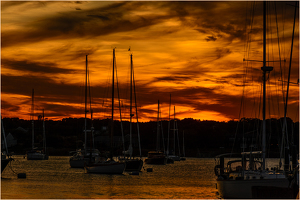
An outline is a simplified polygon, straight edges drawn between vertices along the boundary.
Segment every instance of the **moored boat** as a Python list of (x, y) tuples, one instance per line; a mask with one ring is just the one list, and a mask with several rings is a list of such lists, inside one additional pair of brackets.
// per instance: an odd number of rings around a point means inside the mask
[[(250, 152), (243, 152), (240, 154), (223, 154), (216, 157), (217, 162), (214, 169), (217, 177), (217, 188), (221, 198), (236, 198), (240, 199), (251, 198), (290, 198), (294, 192), (294, 187), (298, 188), (299, 184), (297, 180), (298, 178), (298, 166), (293, 172), (289, 171), (289, 155), (285, 157), (285, 161), (284, 170), (281, 169), (281, 162), (278, 166), (270, 168), (266, 167), (266, 121), (266, 81), (269, 74), (273, 69), (273, 67), (267, 66), (266, 53), (266, 10), (266, 0), (263, 3), (263, 67), (261, 67), (263, 74), (263, 96), (262, 117), (262, 134), (260, 135), (261, 139), (261, 151), (253, 151), (250, 148)], [(230, 160), (225, 164), (225, 159), (228, 156)], [(282, 141), (284, 141), (284, 133), (283, 135)], [(243, 144), (241, 148), (245, 148)], [(296, 12), (296, 6), (295, 8), (295, 14)], [(288, 151), (284, 152), (288, 154)], [(275, 196), (271, 193), (276, 194)]]
[(3, 171), (12, 159), (11, 158), (7, 158), (7, 157), (5, 154), (4, 156), (2, 152), (1, 159), (1, 174)]
[(31, 150), (26, 153), (27, 157), (27, 160), (47, 160), (48, 158), (47, 159), (45, 152), (44, 154), (43, 150), (39, 150), (38, 148), (35, 148)]
[(114, 124), (114, 82), (115, 74), (114, 76), (115, 68), (115, 47), (113, 50), (113, 57), (112, 78), (112, 95), (111, 100), (112, 98), (112, 102), (111, 106), (112, 106), (111, 112), (112, 110), (111, 118), (110, 123), (111, 121), (110, 130), (110, 134), (111, 138), (110, 145), (110, 151), (109, 153), (110, 155), (108, 159), (106, 157), (102, 157), (98, 160), (93, 161), (90, 155), (90, 159), (89, 162), (85, 164), (84, 168), (86, 173), (90, 173), (109, 174), (121, 174), (125, 171), (126, 164), (125, 162), (115, 161), (113, 158), (113, 140), (114, 128), (113, 130)]
[(123, 162), (119, 162), (112, 160), (106, 160), (108, 161), (94, 162), (89, 164), (85, 166), (85, 171), (88, 173), (108, 174), (122, 174), (124, 171), (125, 167), (125, 163)]
[(1, 150), (3, 149), (3, 151), (1, 151), (1, 173), (2, 173), (5, 168), (6, 168), (9, 163), (9, 162), (13, 160), (8, 153), (8, 151), (6, 139), (4, 127), (2, 119), (1, 120), (1, 125), (3, 138), (2, 140), (4, 145), (3, 145)]
[(149, 151), (148, 154), (148, 158), (145, 159), (145, 163), (148, 164), (163, 165), (165, 165), (167, 163), (167, 159), (164, 154), (163, 152), (159, 151)]
[[(275, 168), (269, 169), (262, 171), (262, 163), (259, 159), (262, 153), (261, 151), (257, 152), (244, 152), (240, 154), (223, 154), (216, 157), (217, 163), (215, 167), (215, 173), (217, 177), (217, 187), (220, 197), (225, 198), (233, 199), (248, 198), (253, 198), (253, 187), (274, 187), (289, 188), (289, 181), (283, 172)], [(226, 165), (225, 159), (229, 157), (233, 160), (228, 161)]]
[[(88, 111), (87, 106), (87, 101), (88, 91), (90, 92), (90, 90), (88, 90), (89, 74), (88, 65), (88, 55), (86, 55), (85, 85), (85, 115), (84, 122), (85, 120), (84, 129), (84, 134), (85, 140), (84, 145), (84, 149), (78, 149), (75, 151), (70, 152), (71, 156), (69, 160), (70, 166), (72, 168), (84, 168), (85, 164), (91, 161), (94, 162), (101, 158), (100, 153), (98, 149), (95, 149), (93, 144), (90, 145), (90, 149), (87, 148), (87, 133), (89, 132), (91, 136), (89, 140), (93, 141), (93, 132), (94, 128), (92, 124), (89, 131), (88, 129), (87, 131), (87, 112), (91, 111), (91, 122), (92, 120), (92, 113), (91, 102), (90, 104), (90, 108)], [(91, 94), (89, 94), (90, 99), (91, 98)]]
[(92, 161), (96, 161), (100, 159), (101, 157), (100, 153), (98, 149), (92, 149), (92, 152), (88, 149), (86, 155), (84, 150), (79, 149), (76, 151), (70, 152), (72, 155), (69, 160), (70, 166), (72, 168), (84, 168), (86, 162), (87, 164), (90, 160), (90, 154), (92, 153)]
[(34, 88), (32, 91), (32, 105), (31, 109), (32, 127), (32, 149), (28, 151), (27, 152), (26, 154), (27, 160), (48, 160), (48, 155), (44, 152), (46, 152), (46, 146), (45, 129), (44, 111), (43, 109), (43, 148), (41, 149), (34, 147)]
[(160, 149), (160, 122), (159, 124), (160, 120), (159, 119), (160, 115), (159, 100), (158, 101), (158, 107), (157, 124), (157, 133), (156, 146), (156, 150), (154, 151), (149, 151), (148, 153), (148, 157), (143, 161), (147, 164), (162, 165), (168, 164), (167, 163), (168, 158), (165, 155)]
[[(135, 89), (135, 86), (134, 74), (133, 65), (132, 54), (130, 54), (130, 59), (131, 63), (130, 68), (130, 114), (129, 112), (130, 120), (130, 141), (129, 148), (125, 153), (124, 151), (124, 155), (127, 151), (129, 155), (129, 157), (124, 159), (124, 160), (126, 164), (125, 171), (129, 172), (130, 171), (137, 171), (137, 172), (141, 171), (141, 169), (143, 165), (143, 161), (141, 158), (142, 157), (141, 152), (140, 136), (139, 131), (138, 115), (136, 98), (136, 94), (135, 90), (133, 91), (133, 85)], [(136, 114), (137, 126), (137, 130), (139, 149), (139, 154), (140, 158), (135, 158), (133, 157), (133, 153), (132, 134), (132, 117), (135, 115), (132, 113), (133, 93), (134, 92), (135, 102)]]
[(133, 158), (131, 159), (125, 159), (126, 166), (125, 171), (141, 171), (141, 170), (143, 166), (143, 160), (138, 158)]

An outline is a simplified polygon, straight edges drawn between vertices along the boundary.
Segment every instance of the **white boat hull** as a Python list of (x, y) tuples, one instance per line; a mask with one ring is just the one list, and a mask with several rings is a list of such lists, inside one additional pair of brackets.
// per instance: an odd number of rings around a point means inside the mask
[(175, 155), (170, 155), (167, 157), (175, 161), (180, 161), (180, 157)]
[(125, 168), (125, 163), (119, 162), (101, 162), (103, 163), (98, 163), (92, 164), (88, 166), (85, 166), (85, 169), (86, 173), (90, 173), (107, 174), (122, 174), (124, 172)]
[(46, 155), (42, 153), (27, 153), (27, 160), (46, 160)]
[(221, 180), (217, 179), (217, 187), (219, 194), (221, 198), (232, 199), (236, 199), (253, 198), (253, 187), (264, 186), (268, 187), (271, 186), (273, 187), (288, 188), (289, 184), (289, 182), (287, 178), (280, 178), (276, 179), (264, 179), (236, 180)]

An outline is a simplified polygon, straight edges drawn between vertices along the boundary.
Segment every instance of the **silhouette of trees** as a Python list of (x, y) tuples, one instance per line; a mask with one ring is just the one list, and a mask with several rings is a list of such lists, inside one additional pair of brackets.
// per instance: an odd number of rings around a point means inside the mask
[[(195, 156), (208, 157), (213, 157), (220, 153), (235, 152), (255, 150), (260, 150), (261, 125), (262, 121), (258, 119), (244, 118), (238, 121), (219, 122), (215, 121), (197, 120), (189, 118), (177, 120), (180, 149), (182, 154), (183, 130), (186, 156), (197, 157)], [(69, 155), (68, 152), (82, 147), (84, 140), (84, 118), (65, 118), (59, 121), (45, 120), (46, 138), (48, 151), (50, 155)], [(11, 133), (19, 143), (9, 150), (21, 155), (31, 148), (31, 141), (32, 133), (30, 120), (26, 120), (15, 118), (4, 118), (3, 123), (6, 134)], [(269, 119), (266, 121), (267, 127), (267, 150), (270, 150), (269, 157), (279, 156), (282, 133), (283, 118), (279, 119)], [(156, 149), (157, 121), (151, 121), (149, 122), (140, 122), (139, 124), (142, 152), (143, 156), (147, 156), (147, 152)], [(94, 134), (95, 138), (101, 136), (110, 136), (110, 119), (93, 119)], [(299, 147), (299, 122), (294, 122), (289, 118), (287, 118), (287, 124), (288, 136), (290, 144)], [(37, 120), (34, 127), (36, 145), (42, 146), (42, 121)], [(168, 121), (161, 121), (164, 139), (161, 138), (161, 150), (164, 142), (165, 151), (167, 147), (168, 125)], [(114, 127), (114, 136), (121, 137), (121, 123), (115, 120)], [(125, 137), (129, 133), (129, 121), (122, 122)], [(134, 139), (137, 140), (137, 132), (136, 123), (132, 123)], [(170, 150), (173, 146), (173, 130), (170, 130)], [(87, 120), (87, 129), (90, 129), (92, 123), (90, 119)], [(178, 140), (176, 137), (176, 152), (178, 152)], [(120, 153), (123, 147), (118, 147)], [(171, 128), (173, 128), (173, 121), (171, 121)], [(105, 132), (103, 128), (106, 127)]]

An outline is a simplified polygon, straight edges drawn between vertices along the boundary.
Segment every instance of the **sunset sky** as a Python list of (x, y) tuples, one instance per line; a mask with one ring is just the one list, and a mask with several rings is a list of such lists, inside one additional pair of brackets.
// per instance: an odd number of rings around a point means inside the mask
[[(259, 111), (262, 92), (262, 61), (262, 47), (262, 2), (232, 1), (193, 1), (189, 2), (167, 1), (91, 1), (83, 2), (61, 1), (1, 1), (1, 117), (16, 117), (29, 120), (30, 116), (32, 89), (35, 93), (35, 112), (37, 116), (44, 109), (46, 118), (56, 120), (71, 117), (84, 117), (85, 58), (88, 54), (88, 62), (93, 113), (93, 118), (109, 118), (112, 74), (113, 48), (116, 52), (116, 62), (122, 114), (123, 120), (128, 120), (130, 54), (132, 54), (137, 98), (139, 121), (157, 120), (157, 102), (160, 101), (162, 119), (168, 119), (170, 97), (171, 93), (171, 117), (173, 117), (175, 105), (177, 119), (190, 118), (205, 120), (227, 121), (241, 117), (261, 117)], [(274, 67), (267, 83), (268, 96), (267, 117), (283, 118), (283, 94), (286, 90), (292, 38), (295, 2), (269, 2), (267, 59), (273, 62), (267, 64)], [(299, 119), (299, 86), (297, 82), (299, 78), (299, 15), (297, 10), (289, 95), (288, 116), (295, 121)], [(115, 96), (115, 117), (119, 118), (117, 90)], [(240, 113), (242, 94), (244, 94), (243, 108)], [(281, 59), (287, 62), (277, 62)]]

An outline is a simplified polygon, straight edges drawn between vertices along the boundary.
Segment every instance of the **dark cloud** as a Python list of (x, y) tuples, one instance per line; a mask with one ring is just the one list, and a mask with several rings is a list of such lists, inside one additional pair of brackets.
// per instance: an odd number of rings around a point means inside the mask
[[(2, 31), (2, 47), (20, 44), (21, 43), (30, 43), (39, 42), (43, 40), (86, 37), (92, 37), (110, 34), (120, 32), (136, 30), (140, 28), (148, 27), (171, 19), (177, 18), (181, 21), (182, 25), (192, 27), (202, 33), (206, 33), (227, 39), (230, 42), (236, 39), (243, 40), (246, 34), (245, 27), (245, 16), (246, 8), (251, 9), (248, 2), (184, 2), (114, 2), (106, 6), (100, 7), (102, 5), (99, 1), (99, 7), (88, 10), (80, 10), (64, 12), (60, 12), (50, 17), (40, 16), (40, 18), (33, 21), (28, 21), (24, 26), (22, 33), (11, 31)], [(164, 15), (160, 13), (155, 14), (135, 15), (133, 18), (130, 13), (138, 10), (145, 11), (155, 9), (166, 11)], [(160, 35), (172, 33), (181, 29), (160, 31)], [(214, 41), (218, 38), (215, 36), (207, 36), (206, 41)], [(252, 31), (262, 31), (254, 26)], [(38, 3), (32, 3), (35, 5), (42, 6)], [(12, 5), (18, 5), (18, 3), (12, 3)], [(256, 15), (261, 15), (259, 11)], [(59, 2), (51, 2), (54, 3), (61, 3)]]
[[(136, 6), (132, 7), (126, 6), (130, 2), (121, 2), (123, 3), (116, 2), (108, 6), (100, 8), (96, 8), (91, 10), (73, 11), (62, 13), (57, 13), (56, 15), (46, 18), (42, 16), (34, 21), (28, 21), (22, 33), (12, 31), (6, 31), (2, 32), (2, 47), (21, 44), (22, 43), (30, 43), (39, 42), (43, 40), (56, 39), (87, 37), (92, 37), (114, 33), (134, 30), (142, 27), (146, 27), (157, 23), (166, 18), (164, 17), (150, 15), (146, 16), (137, 16), (130, 18), (125, 17), (124, 13), (130, 12), (132, 10), (139, 9)], [(142, 6), (142, 4), (138, 3), (136, 4)]]
[(6, 111), (9, 112), (15, 112), (20, 110), (20, 106), (9, 103), (9, 102), (2, 99), (1, 100), (1, 106), (3, 109), (4, 107)]
[(216, 37), (212, 36), (207, 36), (205, 40), (208, 42), (211, 41), (216, 41), (218, 39)]
[[(27, 4), (27, 9), (36, 8), (45, 7), (45, 5), (51, 3), (51, 2), (35, 1), (31, 2), (25, 1), (1, 1), (1, 10), (3, 11), (7, 9), (12, 7), (16, 7), (22, 5)], [(21, 7), (19, 11), (23, 11), (21, 9)], [(22, 9), (24, 9), (23, 6)]]
[(70, 69), (66, 69), (58, 67), (56, 63), (44, 62), (34, 62), (26, 60), (15, 60), (3, 59), (1, 60), (2, 64), (2, 68), (6, 68), (10, 69), (17, 70), (25, 72), (41, 73), (52, 74), (66, 74), (73, 73), (77, 72), (77, 71)]
[[(46, 18), (42, 16), (34, 21), (27, 22), (22, 34), (10, 31), (6, 31), (2, 32), (2, 46), (4, 47), (21, 43), (27, 43), (38, 42), (44, 40), (69, 38), (88, 37), (97, 36), (126, 31), (130, 31), (160, 23), (173, 18), (179, 18), (184, 26), (195, 26), (195, 23), (200, 23), (196, 21), (200, 17), (201, 24), (196, 29), (202, 32), (209, 32), (204, 29), (209, 29), (215, 31), (221, 35), (220, 33), (228, 34), (233, 38), (239, 37), (243, 34), (243, 30), (237, 29), (231, 24), (223, 25), (224, 21), (218, 23), (211, 18), (214, 14), (210, 14), (211, 16), (207, 17), (209, 11), (217, 12), (213, 8), (219, 4), (203, 2), (119, 2), (115, 2), (107, 6), (96, 8), (89, 10), (72, 11), (66, 12), (61, 12)], [(167, 11), (165, 15), (158, 14), (144, 15), (137, 15), (133, 17), (129, 15), (132, 11), (141, 10), (147, 10), (149, 9), (158, 9)], [(162, 32), (159, 34), (169, 34), (179, 30), (173, 29)], [(217, 39), (214, 37), (207, 38), (211, 40)]]
[(219, 59), (231, 53), (230, 49), (226, 48), (217, 48), (216, 51), (217, 58)]
[[(22, 31), (2, 30), (2, 48), (15, 45), (25, 44), (33, 46), (37, 42), (52, 40), (62, 40), (68, 43), (62, 47), (52, 47), (49, 51), (67, 55), (68, 60), (76, 59), (95, 52), (99, 49), (97, 45), (89, 48), (78, 48), (74, 50), (74, 44), (68, 40), (74, 38), (83, 40), (120, 32), (125, 32), (149, 27), (169, 20), (180, 19), (180, 26), (171, 28), (167, 27), (162, 30), (157, 30), (134, 38), (130, 36), (121, 36), (126, 39), (145, 40), (152, 38), (156, 38), (183, 30), (188, 27), (206, 35), (205, 41), (225, 40), (229, 43), (235, 40), (241, 41), (246, 38), (245, 9), (248, 2), (153, 2), (125, 1), (127, 2), (112, 2), (108, 5), (103, 7), (95, 7), (89, 10), (79, 7), (85, 2), (69, 2), (72, 7), (71, 11), (54, 13), (50, 16), (42, 15), (34, 20), (25, 22)], [(205, 111), (213, 111), (229, 118), (237, 118), (241, 99), (240, 95), (232, 95), (222, 92), (222, 84), (230, 84), (233, 90), (248, 84), (253, 84), (261, 83), (261, 72), (259, 68), (248, 69), (247, 74), (253, 77), (250, 82), (243, 83), (242, 77), (246, 72), (238, 71), (234, 74), (221, 77), (211, 77), (208, 81), (218, 83), (218, 86), (208, 88), (201, 85), (194, 87), (189, 85), (185, 88), (165, 87), (164, 82), (177, 83), (184, 83), (188, 80), (194, 81), (203, 80), (208, 73), (227, 69), (238, 70), (239, 66), (235, 63), (227, 63), (212, 69), (204, 68), (204, 62), (209, 63), (230, 54), (235, 50), (220, 46), (216, 48), (210, 59), (201, 60), (195, 57), (186, 62), (178, 71), (170, 70), (170, 74), (154, 78), (143, 84), (137, 83), (136, 87), (139, 107), (157, 104), (157, 99), (166, 106), (169, 102), (169, 94), (172, 93), (172, 104), (177, 105), (191, 107), (194, 113)], [(83, 113), (82, 109), (72, 105), (83, 101), (83, 87), (78, 85), (68, 83), (63, 81), (59, 82), (49, 75), (81, 73), (83, 72), (63, 68), (52, 62), (37, 62), (26, 60), (10, 60), (2, 57), (2, 67), (5, 68), (33, 73), (39, 73), (43, 76), (12, 76), (5, 74), (1, 74), (1, 88), (3, 94), (19, 94), (29, 97), (23, 102), (29, 104), (32, 87), (34, 88), (39, 106), (51, 111), (49, 116), (62, 116), (66, 117), (76, 114)], [(101, 107), (105, 98), (109, 98), (105, 86), (95, 85), (91, 88), (95, 109), (95, 113), (101, 113), (107, 108)], [(1, 2), (3, 11), (10, 7), (28, 4), (28, 8), (46, 6), (49, 2), (40, 3), (28, 2)], [(2, 99), (2, 107), (7, 111), (16, 111), (20, 108)], [(140, 109), (140, 117), (148, 118), (147, 114), (155, 116), (156, 110)], [(295, 83), (299, 76), (299, 68), (293, 68), (292, 77)], [(255, 26), (251, 29), (252, 34), (261, 32), (261, 27)], [(162, 11), (152, 14), (141, 14), (146, 11), (151, 11), (152, 9)], [(120, 84), (121, 90), (126, 90), (127, 84)], [(124, 102), (128, 101), (128, 96), (122, 96)], [(133, 11), (141, 11), (134, 16), (131, 15)], [(253, 104), (254, 99), (249, 99), (249, 105)], [(159, 83), (162, 87), (153, 87)], [(293, 102), (299, 100), (292, 97)], [(255, 13), (256, 17), (262, 13)], [(54, 102), (60, 102), (59, 106)], [(51, 2), (53, 4), (62, 2)]]
[(175, 83), (188, 81), (188, 80), (192, 78), (189, 76), (182, 75), (182, 76), (177, 75), (173, 76), (174, 75), (170, 75), (168, 76), (158, 77), (154, 78), (153, 82), (161, 82), (159, 81), (166, 82), (164, 81), (169, 82), (173, 82)]

